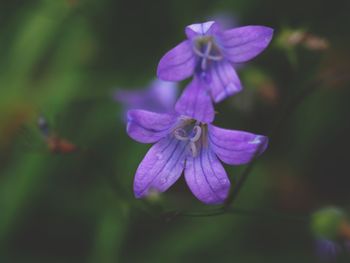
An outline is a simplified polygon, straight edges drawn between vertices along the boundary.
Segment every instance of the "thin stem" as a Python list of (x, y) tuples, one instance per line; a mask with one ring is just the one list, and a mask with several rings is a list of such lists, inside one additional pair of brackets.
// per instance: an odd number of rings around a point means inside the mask
[[(128, 192), (115, 177), (111, 172), (110, 174), (106, 174), (106, 178), (108, 181), (111, 188), (118, 198), (123, 200), (127, 202), (132, 206), (138, 209), (140, 208), (140, 206), (134, 202), (129, 202), (130, 200), (130, 196)], [(152, 216), (155, 209), (154, 208), (147, 200), (143, 199), (141, 199), (142, 206), (142, 210), (143, 210)]]
[[(309, 84), (311, 85), (307, 85), (305, 89), (298, 95), (291, 100), (283, 111), (280, 117), (276, 122), (268, 136), (270, 138), (275, 136), (281, 128), (287, 119), (292, 113), (306, 97), (312, 94), (320, 84), (318, 80)], [(243, 171), (241, 175), (238, 180), (237, 184), (230, 193), (223, 206), (223, 210), (227, 210), (229, 206), (231, 206), (238, 196), (242, 187), (247, 180), (249, 175), (253, 169), (256, 162), (256, 158), (261, 149), (262, 145), (256, 150), (256, 154), (254, 155), (253, 159)]]
[(188, 212), (184, 211), (173, 211), (164, 213), (163, 216), (168, 219), (172, 219), (176, 217), (202, 217), (219, 216), (230, 215), (245, 216), (249, 216), (271, 218), (287, 220), (304, 221), (304, 222), (309, 220), (309, 216), (301, 215), (292, 215), (280, 213), (255, 210), (249, 210), (238, 208), (224, 208), (220, 208), (207, 211)]
[(236, 186), (234, 187), (225, 201), (225, 202), (222, 209), (227, 210), (229, 207), (237, 197), (239, 194), (242, 187), (246, 181), (251, 171), (252, 171), (256, 161), (255, 157), (254, 155), (253, 161), (251, 161), (248, 165), (243, 171), (237, 182)]

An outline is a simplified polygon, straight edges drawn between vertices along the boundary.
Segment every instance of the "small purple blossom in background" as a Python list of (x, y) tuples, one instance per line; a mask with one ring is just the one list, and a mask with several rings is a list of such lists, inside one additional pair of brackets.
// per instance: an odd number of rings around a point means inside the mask
[[(142, 143), (155, 143), (150, 149), (137, 169), (134, 181), (134, 193), (137, 198), (142, 198), (153, 192), (164, 192), (176, 182), (184, 171), (186, 181), (193, 194), (201, 201), (207, 204), (220, 204), (226, 199), (230, 188), (230, 182), (224, 168), (219, 160), (229, 165), (239, 165), (248, 163), (257, 155), (263, 153), (268, 143), (267, 137), (246, 132), (219, 128), (209, 123), (202, 122), (177, 113), (164, 114), (141, 110), (130, 110), (128, 114), (127, 132), (131, 138)], [(205, 113), (205, 107), (198, 105), (197, 111)]]
[(317, 239), (315, 242), (315, 250), (318, 258), (323, 262), (335, 262), (337, 258), (341, 251), (341, 246), (335, 242), (327, 239)]
[(188, 39), (182, 42), (163, 56), (158, 66), (157, 74), (160, 79), (171, 81), (180, 81), (194, 75), (204, 79), (207, 83), (205, 92), (209, 94), (216, 103), (221, 101), (227, 97), (235, 94), (242, 89), (240, 80), (232, 64), (247, 62), (262, 52), (268, 45), (272, 39), (273, 31), (271, 28), (263, 26), (245, 26), (227, 30), (223, 30), (217, 22), (211, 21), (198, 24), (194, 24), (187, 26), (185, 31)]
[(143, 89), (133, 90), (124, 90), (120, 89), (115, 92), (113, 96), (114, 100), (123, 104), (124, 108), (124, 113), (126, 116), (126, 112), (131, 109), (141, 109), (164, 113), (172, 111), (174, 108), (175, 103), (178, 96), (178, 87), (177, 83), (173, 82), (164, 81), (155, 79), (149, 86)]
[(239, 25), (239, 17), (235, 14), (230, 13), (232, 12), (220, 11), (222, 12), (218, 12), (208, 18), (209, 21), (214, 21), (220, 24), (220, 26), (224, 27), (225, 28), (238, 27)]
[[(336, 262), (341, 258), (345, 258), (349, 259), (350, 255), (350, 241), (341, 239), (337, 240), (332, 240), (321, 238), (315, 241), (315, 249), (317, 257), (319, 258), (321, 262)], [(346, 261), (342, 261), (340, 262), (344, 262)]]

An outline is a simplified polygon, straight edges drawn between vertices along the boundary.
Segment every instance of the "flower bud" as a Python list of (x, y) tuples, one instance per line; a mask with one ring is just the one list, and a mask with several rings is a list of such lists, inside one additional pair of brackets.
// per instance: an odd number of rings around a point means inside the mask
[(336, 207), (327, 207), (317, 211), (312, 215), (311, 220), (311, 229), (316, 238), (326, 239), (330, 240), (334, 240), (338, 238), (340, 233), (340, 229), (343, 222), (346, 221), (346, 216), (343, 210)]

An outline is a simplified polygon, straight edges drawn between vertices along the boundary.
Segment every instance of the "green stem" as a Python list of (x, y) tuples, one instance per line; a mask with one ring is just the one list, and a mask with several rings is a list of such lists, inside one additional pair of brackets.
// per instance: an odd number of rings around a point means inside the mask
[(203, 217), (218, 216), (229, 215), (248, 216), (261, 217), (288, 220), (307, 222), (309, 219), (309, 215), (291, 215), (282, 213), (254, 210), (249, 210), (238, 208), (225, 208), (221, 207), (221, 208), (211, 210), (194, 212), (188, 211), (173, 211), (162, 214), (163, 217), (169, 220), (178, 217)]

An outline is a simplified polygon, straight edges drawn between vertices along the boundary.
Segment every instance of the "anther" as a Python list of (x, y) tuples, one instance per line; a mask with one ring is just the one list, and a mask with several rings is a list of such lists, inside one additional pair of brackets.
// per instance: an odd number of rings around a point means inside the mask
[(176, 139), (183, 141), (186, 141), (190, 139), (188, 137), (185, 130), (181, 128), (178, 128), (180, 129), (176, 129), (174, 132), (174, 135)]

